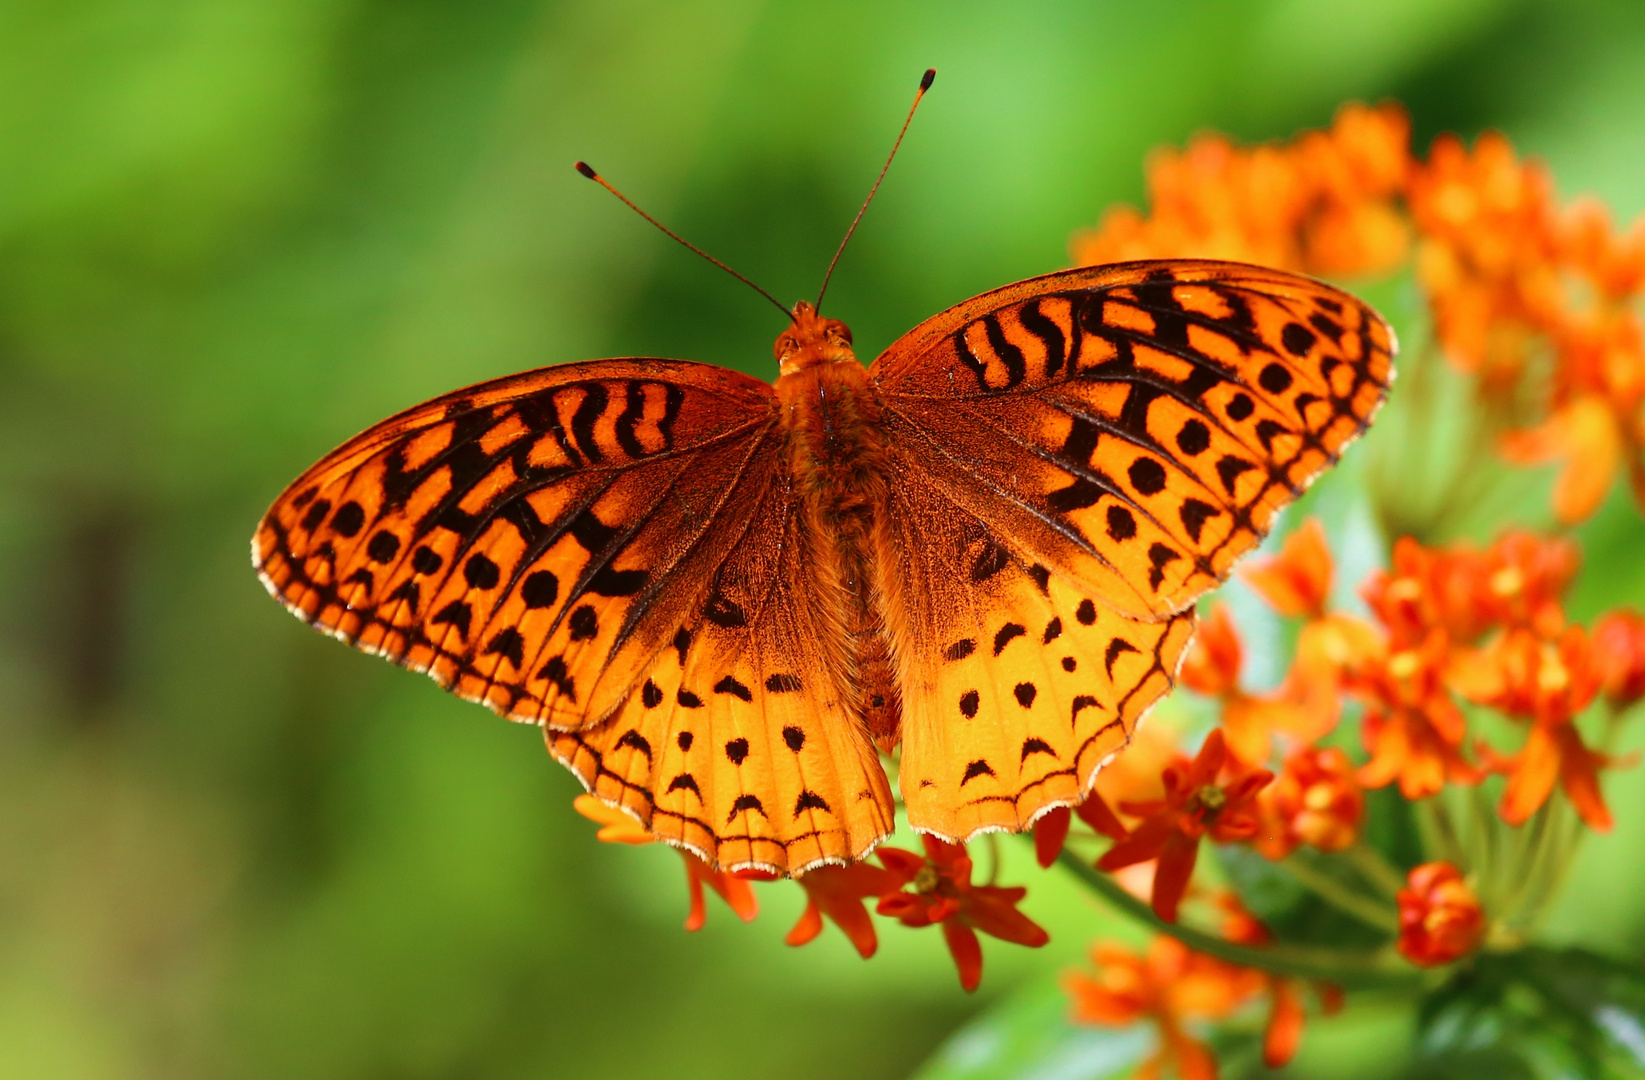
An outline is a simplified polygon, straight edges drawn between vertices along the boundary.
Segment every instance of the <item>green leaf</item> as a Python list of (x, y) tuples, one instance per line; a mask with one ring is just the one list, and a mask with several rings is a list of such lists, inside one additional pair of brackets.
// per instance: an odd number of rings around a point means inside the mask
[(1120, 1029), (1080, 1025), (1070, 1022), (1068, 995), (1054, 983), (1042, 982), (1029, 985), (1001, 1001), (952, 1035), (915, 1075), (917, 1080), (1106, 1080), (1130, 1075), (1156, 1044), (1155, 1034), (1143, 1023)]
[(1425, 1000), (1419, 1013), (1419, 1076), (1491, 1075), (1492, 1080), (1575, 1077), (1596, 1080), (1628, 1080), (1645, 1077), (1645, 969), (1577, 949), (1558, 950), (1531, 948), (1509, 953), (1483, 955)]

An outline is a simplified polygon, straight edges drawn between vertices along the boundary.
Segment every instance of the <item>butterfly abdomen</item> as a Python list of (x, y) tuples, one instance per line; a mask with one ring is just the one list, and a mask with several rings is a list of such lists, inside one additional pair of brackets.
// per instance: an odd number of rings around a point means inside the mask
[(877, 601), (881, 591), (873, 541), (887, 501), (887, 458), (881, 402), (863, 367), (854, 358), (811, 364), (782, 376), (775, 385), (786, 425), (791, 471), (803, 501), (809, 550), (804, 554), (821, 586), (816, 599), (832, 640), (825, 652), (835, 660), (835, 682), (871, 735), (885, 745), (894, 743), (900, 717), (900, 701)]

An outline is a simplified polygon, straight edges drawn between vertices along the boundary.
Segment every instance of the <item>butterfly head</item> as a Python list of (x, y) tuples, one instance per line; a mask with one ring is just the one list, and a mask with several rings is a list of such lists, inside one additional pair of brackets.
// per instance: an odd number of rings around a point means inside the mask
[(796, 303), (791, 315), (792, 323), (776, 339), (774, 349), (781, 375), (791, 374), (817, 364), (849, 361), (855, 363), (856, 358), (852, 348), (852, 334), (844, 322), (821, 316), (812, 304), (802, 300)]

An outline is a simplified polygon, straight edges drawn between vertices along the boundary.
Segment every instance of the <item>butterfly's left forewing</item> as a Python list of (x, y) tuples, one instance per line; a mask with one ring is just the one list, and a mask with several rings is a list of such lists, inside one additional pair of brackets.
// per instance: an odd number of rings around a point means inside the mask
[(696, 851), (711, 863), (786, 871), (861, 856), (890, 829), (890, 795), (874, 751), (828, 681), (811, 608), (809, 569), (796, 555), (796, 501), (769, 385), (720, 368), (664, 360), (608, 360), (543, 369), (450, 394), (381, 423), (320, 461), (276, 500), (253, 538), (253, 556), (265, 583), (293, 612), (327, 632), (431, 676), (458, 695), (546, 729), (550, 749), (607, 803), (624, 807), (661, 838)]
[[(888, 620), (905, 667), (903, 785), (912, 824), (953, 836), (988, 826), (1019, 828), (1047, 805), (1078, 801), (1101, 759), (1086, 752), (1073, 763), (1076, 796), (1057, 795), (1027, 772), (979, 796), (984, 764), (1000, 777), (997, 761), (966, 758), (978, 738), (949, 676), (929, 659), (974, 636), (986, 668), (971, 679), (1013, 692), (1030, 666), (1061, 664), (1057, 656), (1011, 658), (1009, 646), (990, 659), (980, 648), (988, 633), (1050, 617), (1069, 625), (1067, 604), (1084, 605), (1106, 636), (1072, 657), (1079, 671), (1048, 669), (1046, 678), (1111, 709), (1125, 736), (1145, 706), (1168, 690), (1187, 636), (1185, 611), (1266, 535), (1276, 515), (1363, 430), (1384, 399), (1392, 376), (1392, 331), (1371, 309), (1340, 290), (1296, 275), (1239, 264), (1169, 260), (1080, 269), (1026, 281), (968, 301), (921, 324), (877, 359), (870, 372), (884, 399), (896, 479), (890, 529), (894, 537), (924, 532), (952, 573), (988, 568), (966, 545), (991, 544), (1001, 568), (1024, 567), (1052, 583), (1042, 600), (1022, 582), (978, 586), (973, 603), (929, 606), (920, 594), (919, 557), (896, 543), (887, 546), (885, 576), (915, 575), (887, 600)], [(1029, 710), (1014, 710), (1005, 696), (992, 719), (997, 754), (1037, 757)], [(1078, 683), (1113, 673), (1108, 695)], [(930, 528), (932, 513), (948, 514), (944, 528)], [(1126, 660), (1155, 660), (1131, 671)], [(923, 579), (944, 590), (934, 570)]]

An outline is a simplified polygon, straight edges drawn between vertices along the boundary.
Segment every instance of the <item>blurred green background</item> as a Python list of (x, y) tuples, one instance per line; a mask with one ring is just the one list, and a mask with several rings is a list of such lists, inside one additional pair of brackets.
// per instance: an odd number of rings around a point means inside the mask
[[(585, 157), (657, 216), (786, 300), (811, 295), (926, 66), (942, 73), (831, 291), (830, 313), (850, 321), (865, 359), (927, 315), (986, 288), (1065, 265), (1067, 236), (1114, 202), (1140, 200), (1144, 152), (1209, 127), (1257, 140), (1325, 124), (1341, 100), (1398, 98), (1412, 110), (1418, 148), (1439, 131), (1496, 128), (1552, 164), (1563, 193), (1596, 192), (1625, 220), (1645, 206), (1645, 5), (1587, 0), (1399, 0), (1044, 4), (345, 0), (10, 0), (0, 5), (0, 1077), (901, 1077), (990, 998), (1074, 964), (1105, 918), (1065, 882), (1025, 871), (1029, 912), (1054, 932), (1040, 953), (990, 945), (982, 993), (962, 995), (936, 935), (883, 926), (881, 955), (865, 965), (835, 930), (801, 951), (780, 943), (801, 905), (794, 887), (763, 887), (761, 919), (745, 927), (711, 897), (708, 929), (686, 936), (680, 861), (664, 850), (602, 847), (568, 805), (578, 785), (543, 753), (539, 737), (307, 631), (267, 599), (246, 562), (251, 527), (283, 484), (340, 440), (391, 412), (458, 385), (558, 361), (638, 353), (705, 360), (770, 377), (779, 318), (761, 300), (661, 237), (569, 168)], [(1590, 852), (1555, 933), (1636, 954), (1645, 944), (1638, 774), (1611, 780), (1622, 827)], [(1634, 511), (1614, 503), (1596, 523), (1584, 589), (1596, 599), (1638, 561)]]

